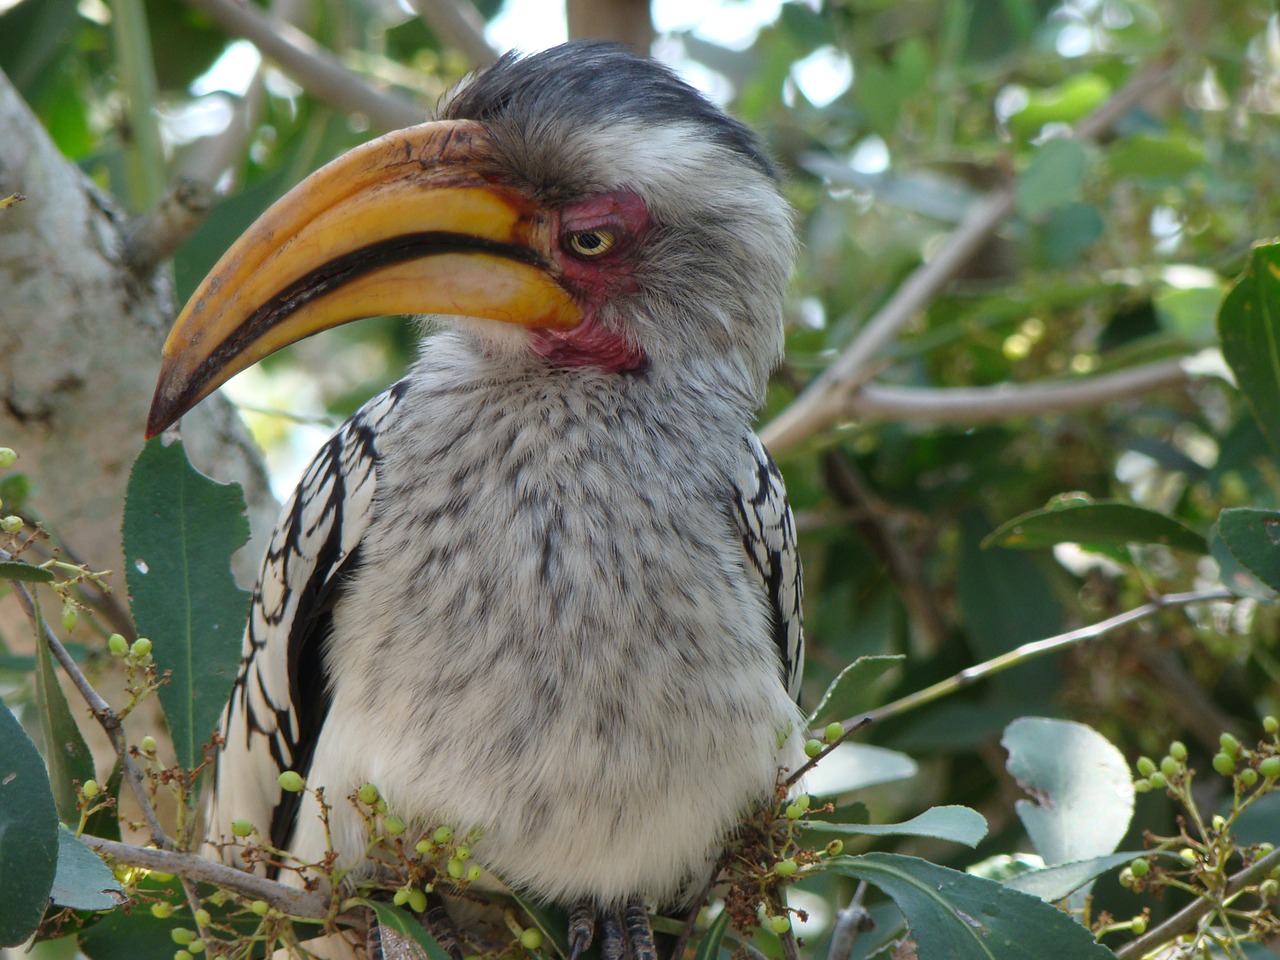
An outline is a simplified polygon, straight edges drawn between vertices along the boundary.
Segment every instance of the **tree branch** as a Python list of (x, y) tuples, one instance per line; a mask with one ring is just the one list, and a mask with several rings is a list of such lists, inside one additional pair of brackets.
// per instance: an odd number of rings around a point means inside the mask
[(461, 52), (474, 67), (486, 66), (497, 60), (498, 54), (489, 44), (484, 35), (484, 19), (469, 0), (409, 0), (410, 5), (427, 26), (444, 45)]
[(155, 207), (146, 213), (130, 219), (122, 231), (122, 256), (132, 272), (141, 277), (148, 277), (161, 262), (169, 258), (204, 220), (212, 206), (213, 194), (210, 185), (201, 181), (183, 178), (178, 180)]
[[(1015, 183), (1005, 183), (977, 201), (937, 255), (917, 268), (864, 326), (849, 347), (761, 432), (761, 438), (776, 455), (795, 449), (805, 438), (827, 427), (846, 414), (853, 394), (876, 372), (872, 359), (901, 332), (902, 328), (938, 294), (1015, 209)], [(1166, 83), (1172, 74), (1169, 57), (1164, 56), (1136, 72), (1131, 81), (1076, 127), (1073, 135), (1083, 139), (1097, 138), (1146, 96)]]
[(293, 26), (263, 15), (253, 5), (236, 3), (231, 0), (185, 0), (188, 4), (204, 12), (227, 32), (251, 41), (293, 79), (314, 96), (344, 111), (363, 113), (374, 127), (389, 130), (414, 125), (425, 120), (426, 111), (402, 97), (382, 92), (371, 85), (361, 76), (342, 65), (334, 55), (320, 46), (310, 37)]

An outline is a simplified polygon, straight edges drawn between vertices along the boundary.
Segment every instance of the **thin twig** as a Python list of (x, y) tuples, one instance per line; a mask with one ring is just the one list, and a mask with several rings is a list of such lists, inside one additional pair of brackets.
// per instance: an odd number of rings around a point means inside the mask
[[(1115, 949), (1113, 953), (1118, 960), (1140, 957), (1159, 946), (1170, 942), (1196, 926), (1201, 919), (1220, 908), (1220, 901), (1215, 898), (1199, 898), (1140, 937)], [(1248, 867), (1231, 877), (1226, 887), (1223, 899), (1229, 898), (1242, 889), (1259, 882), (1280, 863), (1280, 849), (1276, 849), (1256, 861)]]
[(874, 924), (869, 913), (862, 905), (868, 885), (865, 881), (860, 881), (847, 907), (839, 911), (831, 937), (827, 960), (849, 960), (859, 933), (873, 928)]
[(390, 130), (414, 125), (425, 120), (426, 111), (407, 99), (378, 90), (363, 77), (344, 66), (334, 55), (297, 28), (262, 14), (253, 5), (236, 3), (231, 0), (185, 0), (188, 4), (203, 11), (225, 31), (250, 41), (294, 80), (315, 97), (344, 111), (363, 113), (375, 128)]
[[(156, 815), (142, 772), (129, 754), (121, 723), (114, 711), (92, 686), (66, 649), (43, 618), (38, 615), (34, 599), (23, 583), (11, 580), (11, 586), (29, 621), (68, 675), (111, 742), (122, 768), (124, 779), (139, 802), (150, 833), (151, 842), (165, 850), (173, 850), (175, 845), (165, 832)], [(6, 551), (0, 549), (0, 560), (9, 561), (13, 557)]]
[(330, 899), (327, 893), (305, 891), (210, 860), (196, 854), (146, 848), (84, 834), (82, 841), (101, 855), (108, 856), (119, 863), (179, 875), (188, 879), (214, 884), (252, 898), (263, 900), (290, 916), (309, 919), (322, 919), (328, 915)]
[(469, 0), (409, 0), (410, 5), (443, 45), (462, 53), (473, 67), (484, 67), (494, 62), (499, 56), (484, 37), (484, 19)]
[[(846, 414), (850, 396), (877, 371), (872, 361), (900, 332), (904, 326), (936, 297), (1015, 209), (1016, 195), (1015, 184), (1005, 183), (978, 200), (935, 257), (918, 267), (864, 326), (849, 347), (761, 432), (761, 437), (776, 455), (794, 449), (807, 437), (827, 427)], [(1164, 85), (1171, 75), (1170, 59), (1166, 55), (1141, 69), (1099, 109), (1078, 124), (1073, 134), (1080, 139), (1095, 139), (1153, 91)]]

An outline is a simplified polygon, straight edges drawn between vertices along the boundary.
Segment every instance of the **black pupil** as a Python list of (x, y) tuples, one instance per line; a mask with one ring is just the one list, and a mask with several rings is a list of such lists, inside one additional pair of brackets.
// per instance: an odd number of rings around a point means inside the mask
[(577, 238), (578, 244), (581, 248), (588, 250), (594, 250), (603, 245), (603, 238), (598, 232), (586, 232), (578, 234)]

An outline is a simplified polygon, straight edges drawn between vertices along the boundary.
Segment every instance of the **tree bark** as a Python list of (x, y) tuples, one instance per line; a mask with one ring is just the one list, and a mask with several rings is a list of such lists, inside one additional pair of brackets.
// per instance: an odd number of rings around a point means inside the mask
[(570, 37), (574, 39), (591, 38), (613, 40), (625, 44), (635, 53), (648, 55), (654, 39), (654, 30), (651, 17), (649, 0), (566, 0), (566, 10)]

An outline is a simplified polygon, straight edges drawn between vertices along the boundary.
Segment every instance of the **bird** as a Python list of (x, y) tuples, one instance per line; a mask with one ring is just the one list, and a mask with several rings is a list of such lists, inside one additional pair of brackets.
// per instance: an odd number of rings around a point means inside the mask
[[(368, 840), (363, 819), (343, 800), (368, 782), (414, 833), (444, 825), (471, 838), (472, 861), (511, 889), (570, 910), (573, 957), (597, 941), (607, 957), (654, 956), (647, 910), (697, 897), (744, 817), (774, 799), (781, 773), (803, 764), (801, 572), (794, 523), (781, 474), (752, 427), (784, 345), (783, 306), (797, 245), (778, 171), (753, 132), (659, 63), (603, 42), (576, 41), (530, 55), (507, 54), (445, 95), (433, 120), (385, 135), (345, 154), (292, 188), (230, 247), (179, 315), (165, 345), (147, 433), (156, 436), (227, 379), (282, 346), (341, 323), (376, 315), (426, 316), (420, 351), (404, 378), (361, 408), (323, 445), (283, 509), (262, 563), (216, 763), (209, 836), (225, 836), (231, 818), (245, 818), (302, 862), (358, 863)], [(283, 791), (278, 775), (292, 769), (331, 798), (327, 838), (314, 794)]]

